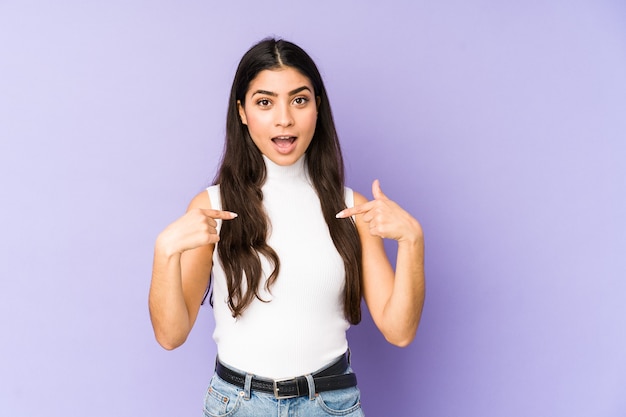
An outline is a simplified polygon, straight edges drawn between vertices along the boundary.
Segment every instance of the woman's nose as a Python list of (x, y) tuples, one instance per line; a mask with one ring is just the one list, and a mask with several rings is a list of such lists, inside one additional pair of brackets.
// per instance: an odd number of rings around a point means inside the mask
[(294, 124), (294, 120), (292, 115), (291, 110), (288, 105), (283, 106), (279, 106), (277, 110), (276, 119), (276, 126), (281, 126), (286, 127), (290, 126)]

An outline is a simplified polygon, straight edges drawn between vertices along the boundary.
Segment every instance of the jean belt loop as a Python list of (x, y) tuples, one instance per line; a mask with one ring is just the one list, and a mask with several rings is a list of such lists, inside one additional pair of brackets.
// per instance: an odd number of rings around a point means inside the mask
[(307, 381), (309, 390), (309, 397), (310, 401), (315, 399), (316, 391), (314, 379), (312, 375), (308, 373), (305, 377)]
[(251, 396), (251, 386), (253, 375), (248, 373), (246, 373), (244, 385), (243, 390), (244, 388), (244, 399), (246, 400), (250, 400)]

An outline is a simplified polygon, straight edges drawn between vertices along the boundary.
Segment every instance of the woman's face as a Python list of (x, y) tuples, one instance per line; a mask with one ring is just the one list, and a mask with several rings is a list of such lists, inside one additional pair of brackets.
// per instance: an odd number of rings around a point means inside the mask
[(243, 124), (247, 125), (251, 138), (262, 153), (276, 164), (284, 166), (291, 165), (297, 161), (306, 151), (313, 137), (316, 125), (317, 115), (317, 100), (315, 96), (313, 87), (309, 79), (298, 71), (290, 67), (285, 67), (273, 70), (263, 70), (253, 79), (245, 96), (245, 105), (238, 101), (238, 110)]

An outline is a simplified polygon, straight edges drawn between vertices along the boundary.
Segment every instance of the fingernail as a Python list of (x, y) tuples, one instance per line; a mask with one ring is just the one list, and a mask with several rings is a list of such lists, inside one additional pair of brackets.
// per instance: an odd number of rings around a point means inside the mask
[(337, 213), (335, 217), (338, 218), (343, 218), (344, 216), (344, 211), (339, 211), (341, 212)]
[(233, 216), (231, 217), (234, 218), (238, 217), (238, 214), (233, 212), (231, 212), (229, 213)]

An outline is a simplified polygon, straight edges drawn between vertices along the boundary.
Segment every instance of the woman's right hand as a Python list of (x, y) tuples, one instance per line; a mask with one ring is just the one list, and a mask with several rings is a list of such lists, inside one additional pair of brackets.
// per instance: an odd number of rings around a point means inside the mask
[(173, 349), (184, 343), (194, 324), (204, 295), (209, 285), (212, 266), (212, 255), (215, 243), (219, 241), (218, 226), (219, 219), (229, 221), (237, 217), (235, 213), (213, 209), (208, 193), (204, 191), (195, 196), (189, 204), (187, 212), (164, 229), (158, 236), (156, 241), (149, 299), (150, 316), (157, 341), (166, 349)]
[(167, 257), (177, 254), (181, 254), (185, 251), (207, 245), (214, 244), (219, 241), (219, 235), (217, 231), (217, 220), (231, 220), (237, 217), (236, 213), (225, 211), (210, 209), (195, 208), (188, 211), (188, 212), (165, 228), (160, 234), (157, 239), (157, 245)]

